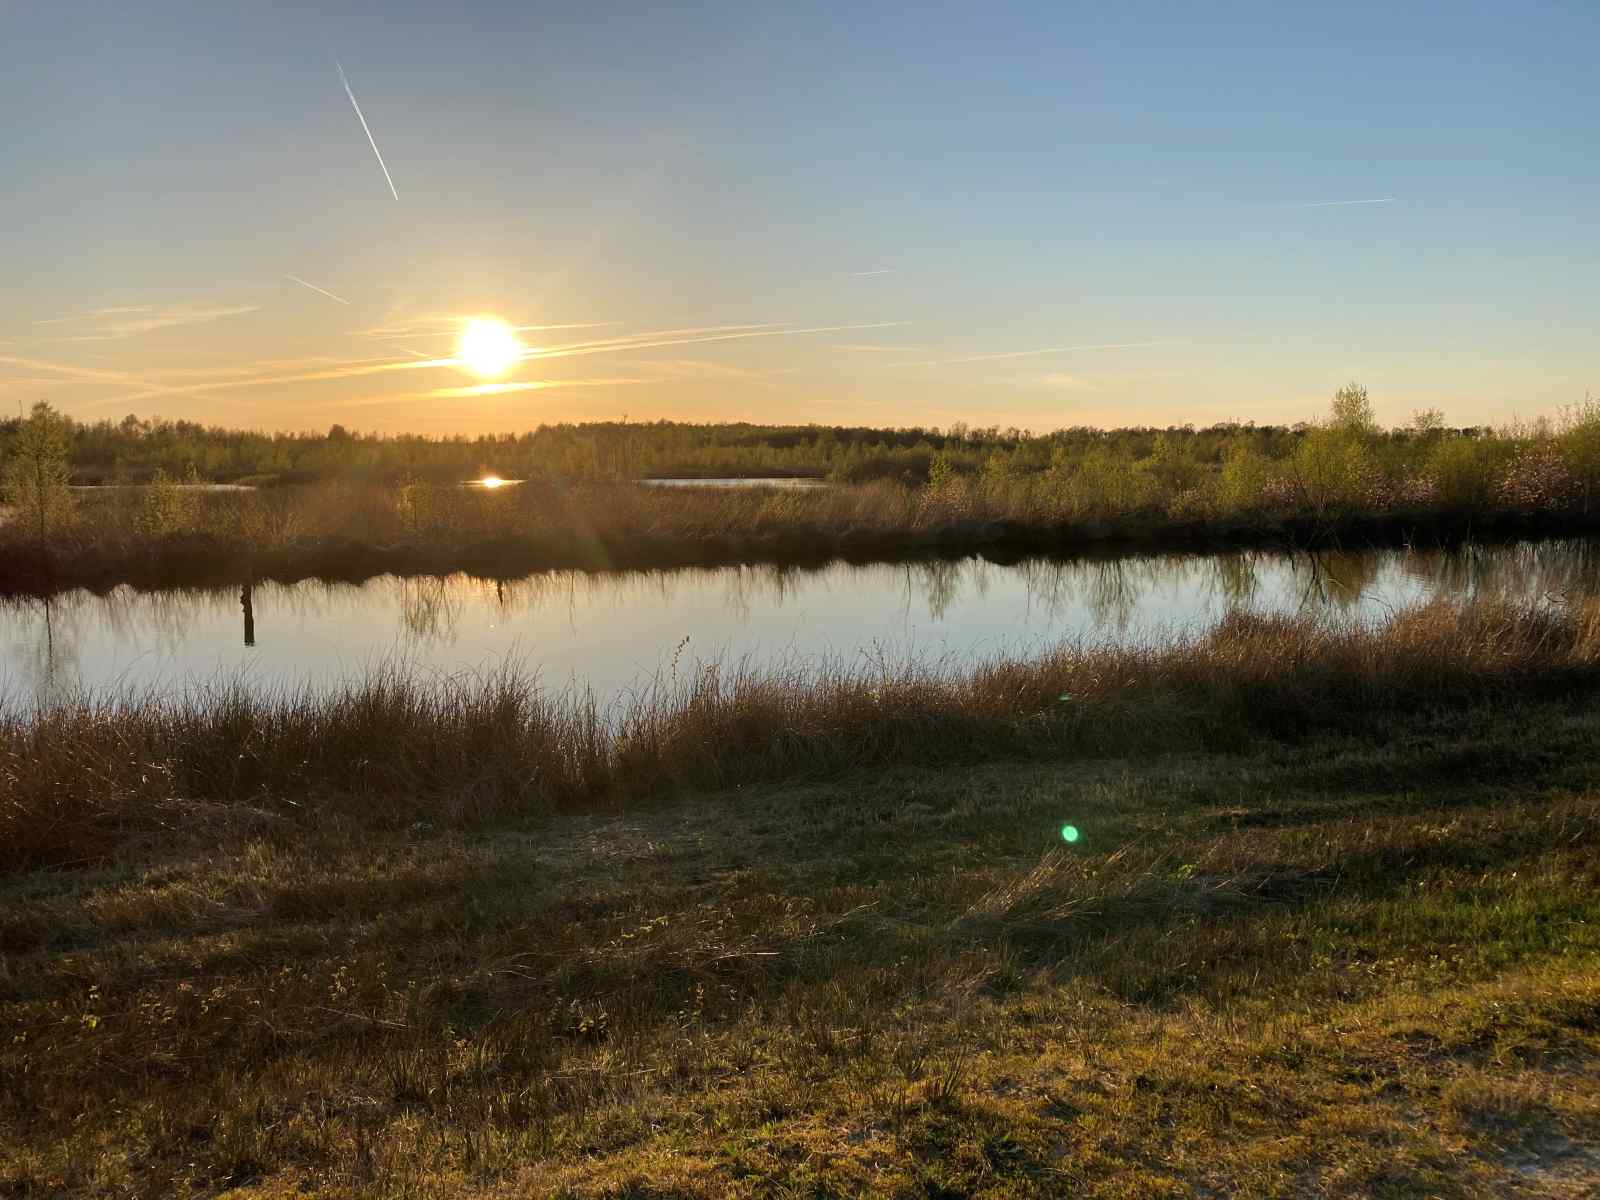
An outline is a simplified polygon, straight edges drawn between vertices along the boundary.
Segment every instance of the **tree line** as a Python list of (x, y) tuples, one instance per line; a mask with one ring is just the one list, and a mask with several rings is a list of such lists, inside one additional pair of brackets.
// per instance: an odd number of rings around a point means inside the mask
[[(1107, 430), (1081, 426), (1039, 434), (1016, 428), (970, 426), (887, 428), (617, 421), (545, 424), (520, 434), (439, 437), (355, 432), (337, 423), (324, 433), (243, 430), (131, 415), (117, 421), (77, 422), (47, 408), (53, 437), (66, 437), (71, 481), (78, 484), (148, 483), (158, 476), (268, 485), (342, 479), (453, 481), (492, 473), (511, 478), (599, 481), (655, 477), (806, 476), (852, 483), (881, 478), (922, 485), (938, 470), (976, 475), (998, 454), (1014, 473), (1044, 472), (1062, 460), (1107, 452), (1134, 462), (1174, 453), (1173, 446), (1200, 467), (1216, 468), (1243, 444), (1272, 461), (1289, 457), (1313, 427), (1224, 423), (1198, 429), (1191, 425)], [(1476, 429), (1445, 430), (1441, 424), (1390, 431), (1386, 439), (1404, 445), (1441, 434), (1477, 439), (1488, 431)], [(0, 421), (0, 461), (22, 445), (35, 418)]]

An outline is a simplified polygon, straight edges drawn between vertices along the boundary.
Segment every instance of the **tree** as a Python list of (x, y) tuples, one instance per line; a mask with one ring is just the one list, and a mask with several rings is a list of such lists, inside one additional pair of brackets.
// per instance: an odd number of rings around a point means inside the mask
[(71, 518), (73, 509), (71, 493), (68, 484), (72, 423), (41, 400), (33, 406), (31, 416), (22, 423), (10, 458), (5, 467), (5, 492), (8, 502), (19, 510), (19, 519), (32, 528), (41, 541)]
[(1415, 411), (1412, 420), (1412, 433), (1419, 440), (1428, 440), (1436, 438), (1442, 434), (1444, 426), (1443, 412), (1435, 407)]
[(1340, 432), (1360, 436), (1366, 436), (1376, 431), (1376, 423), (1366, 387), (1352, 381), (1338, 390), (1333, 396), (1331, 408), (1331, 426)]

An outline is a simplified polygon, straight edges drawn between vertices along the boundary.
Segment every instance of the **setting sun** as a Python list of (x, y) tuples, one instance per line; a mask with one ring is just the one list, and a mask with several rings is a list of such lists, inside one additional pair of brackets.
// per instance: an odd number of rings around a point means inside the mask
[(475, 318), (468, 322), (457, 343), (457, 360), (470, 372), (482, 379), (496, 379), (506, 374), (522, 358), (523, 348), (512, 328), (503, 321), (492, 318)]

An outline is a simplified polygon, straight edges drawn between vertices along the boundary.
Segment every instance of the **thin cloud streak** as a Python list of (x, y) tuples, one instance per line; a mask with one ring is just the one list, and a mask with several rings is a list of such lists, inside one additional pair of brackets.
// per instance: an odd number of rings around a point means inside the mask
[(896, 367), (950, 365), (978, 362), (1004, 360), (1056, 354), (1151, 347), (1184, 344), (1181, 340), (1158, 340), (1127, 343), (1095, 344), (1053, 347), (932, 360), (922, 360), (889, 364)]
[(931, 352), (931, 348), (916, 346), (869, 343), (840, 343), (831, 345), (827, 348), (854, 352), (875, 353), (902, 353), (918, 351)]
[(895, 273), (895, 269), (877, 269), (875, 270), (858, 271), (850, 273), (852, 277), (861, 278), (866, 277), (881, 276)]
[[(460, 335), (460, 327), (472, 318), (464, 317), (423, 318), (410, 325), (392, 326), (357, 331), (357, 335), (382, 340), (429, 338), (454, 338)], [(624, 322), (609, 321), (605, 322), (593, 322), (511, 326), (514, 332), (532, 332), (615, 327)], [(686, 332), (703, 332), (733, 329), (772, 328), (775, 324), (763, 325), (744, 325), (707, 327)], [(687, 331), (673, 330), (628, 335), (607, 341), (624, 341), (634, 338), (663, 336)], [(441, 325), (445, 328), (429, 328)]]
[(341, 81), (383, 172), (394, 199), (398, 202), (398, 193), (371, 131), (346, 77), (341, 64), (336, 59), (336, 66)]
[(758, 369), (700, 359), (646, 359), (637, 366), (651, 372), (660, 381), (672, 380), (676, 381), (693, 380), (740, 384), (769, 391), (779, 390), (774, 379), (795, 374), (796, 368)]
[(163, 329), (210, 322), (232, 316), (246, 315), (260, 310), (260, 306), (180, 304), (161, 308), (150, 306), (133, 306), (98, 310), (72, 317), (55, 318), (38, 324), (87, 324), (88, 332), (43, 339), (55, 342), (71, 342), (119, 340)]
[(285, 278), (341, 304), (348, 306), (351, 302), (321, 287), (293, 274), (286, 274)]
[(399, 392), (353, 398), (302, 400), (291, 403), (286, 407), (292, 410), (317, 411), (342, 411), (355, 408), (369, 408), (401, 404), (418, 404), (430, 400), (458, 398), (462, 399), (532, 391), (651, 383), (656, 381), (639, 378), (606, 378), (590, 380), (545, 380), (513, 381), (417, 391)]
[(735, 332), (693, 337), (670, 338), (654, 341), (637, 341), (622, 343), (530, 351), (525, 357), (532, 359), (556, 358), (605, 353), (615, 353), (672, 346), (757, 338), (907, 326), (908, 320), (859, 324), (815, 327), (769, 329), (757, 328), (744, 332)]
[(386, 355), (353, 359), (329, 356), (307, 356), (261, 360), (240, 364), (204, 367), (164, 367), (152, 369), (150, 374), (162, 383), (175, 383), (190, 380), (217, 379), (228, 380), (273, 372), (306, 371), (316, 369), (332, 369), (392, 362), (392, 358)]
[(63, 382), (60, 377), (45, 375), (38, 376), (0, 377), (0, 391), (11, 389), (24, 389), (58, 385)]
[(430, 398), (465, 398), (574, 387), (597, 387), (640, 384), (654, 382), (645, 378), (618, 378), (578, 380), (537, 380), (490, 383), (460, 387), (435, 389), (418, 395)]
[[(100, 400), (97, 404), (131, 403), (155, 395), (181, 395), (298, 383), (323, 382), (363, 377), (400, 371), (461, 368), (462, 364), (455, 357), (425, 358), (414, 361), (383, 361), (359, 360), (327, 369), (268, 376), (259, 375), (198, 385), (166, 386), (126, 377), (114, 381), (135, 383), (143, 387), (144, 391)], [(910, 322), (897, 321), (850, 325), (797, 328), (744, 327), (743, 331), (713, 334), (708, 336), (664, 337), (646, 341), (616, 340), (600, 343), (579, 343), (571, 346), (528, 350), (521, 356), (525, 361), (621, 352), (727, 340), (903, 326)], [(27, 360), (15, 360), (18, 365), (28, 365)]]
[(203, 399), (210, 399), (206, 394), (208, 387), (173, 387), (160, 384), (150, 380), (118, 372), (87, 368), (22, 357), (0, 356), (0, 364), (25, 368), (30, 370), (47, 372), (66, 377), (98, 382), (137, 386), (144, 389), (140, 396), (169, 395), (196, 395)]
[[(355, 365), (323, 371), (222, 381), (197, 387), (164, 388), (165, 394), (188, 394), (203, 391), (218, 391), (295, 383), (328, 381), (355, 378), (398, 371), (453, 368), (460, 364), (453, 358), (414, 361), (384, 362), (366, 366)], [(99, 403), (133, 402), (159, 393), (148, 391), (142, 393), (110, 398)]]
[(1393, 196), (1382, 198), (1341, 200), (1282, 205), (1281, 207), (1300, 209), (1298, 208), (1307, 208), (1385, 204), (1395, 202), (1398, 198)]
[(595, 322), (575, 323), (520, 325), (511, 327), (517, 332), (529, 332), (574, 329), (614, 327), (623, 322)]
[(662, 339), (751, 331), (779, 330), (787, 327), (789, 323), (781, 322), (755, 324), (736, 324), (646, 331), (609, 338), (565, 344), (547, 348), (551, 350), (564, 350), (595, 347), (625, 346), (643, 341), (654, 341)]
[(92, 310), (88, 313), (35, 321), (34, 324), (43, 325), (66, 323), (101, 318), (106, 316), (130, 313), (151, 311), (151, 306), (145, 305), (136, 305), (132, 306), (119, 306)]

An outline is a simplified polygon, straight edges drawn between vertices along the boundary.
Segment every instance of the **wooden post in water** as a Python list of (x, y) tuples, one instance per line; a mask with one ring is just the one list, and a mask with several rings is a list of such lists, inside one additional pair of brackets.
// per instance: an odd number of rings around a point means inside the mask
[(252, 584), (246, 581), (241, 590), (240, 599), (243, 612), (244, 632), (244, 646), (249, 647), (255, 647), (255, 625), (252, 592)]

